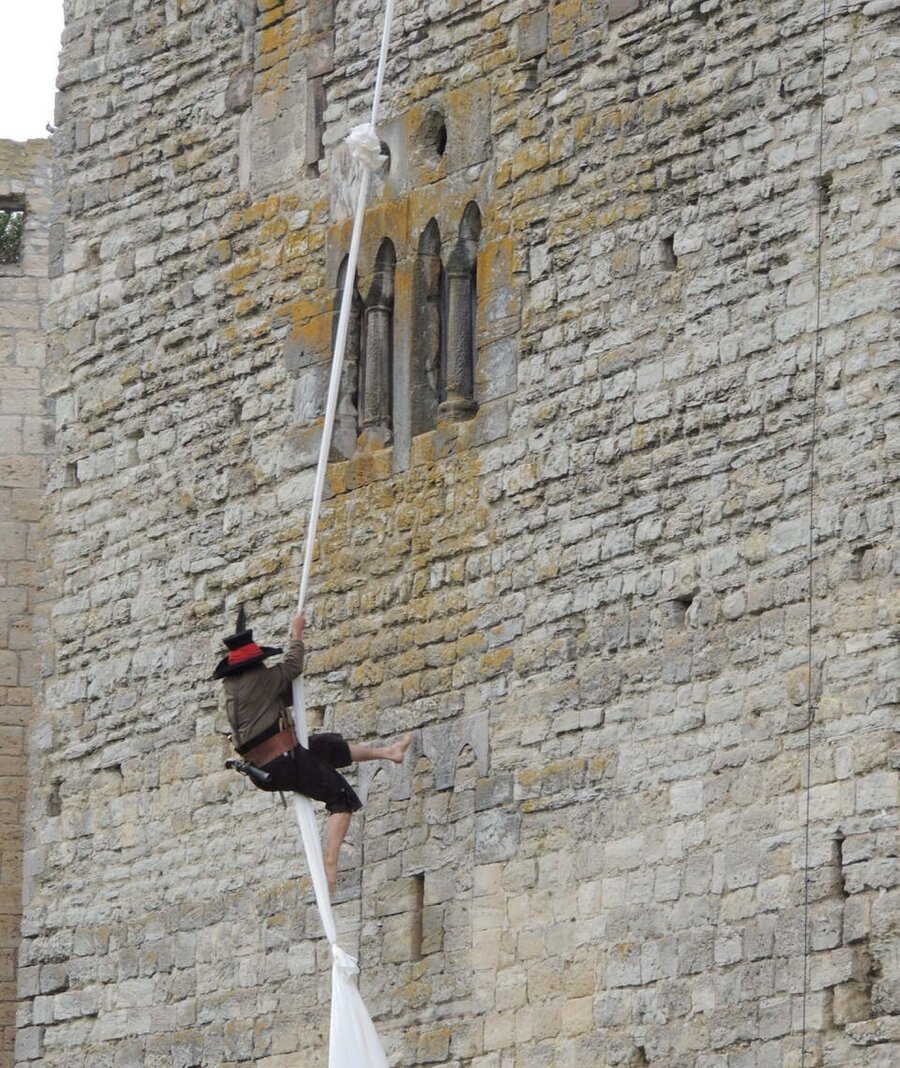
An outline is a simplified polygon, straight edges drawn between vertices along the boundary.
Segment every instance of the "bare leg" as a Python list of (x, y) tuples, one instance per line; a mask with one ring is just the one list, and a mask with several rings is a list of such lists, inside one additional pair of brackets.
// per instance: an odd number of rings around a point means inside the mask
[(337, 878), (340, 849), (349, 827), (351, 815), (348, 811), (329, 814), (326, 824), (326, 840), (323, 860), (330, 894), (334, 894)]
[[(330, 813), (326, 825), (326, 839), (323, 859), (330, 894), (334, 894), (337, 878), (340, 849), (349, 828), (351, 813)], [(383, 759), (401, 764), (412, 741), (412, 734), (408, 733), (405, 737), (387, 747), (370, 747), (349, 743), (350, 756), (353, 762)]]
[(412, 740), (412, 733), (407, 733), (403, 738), (389, 746), (381, 747), (372, 747), (349, 743), (349, 748), (352, 762), (358, 762), (376, 760), (387, 760), (398, 764), (403, 762), (407, 750)]

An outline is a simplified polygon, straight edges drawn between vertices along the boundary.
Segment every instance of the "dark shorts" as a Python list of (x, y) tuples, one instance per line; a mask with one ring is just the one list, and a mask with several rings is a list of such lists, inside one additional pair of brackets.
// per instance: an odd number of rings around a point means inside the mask
[(300, 746), (265, 765), (264, 770), (271, 775), (270, 781), (259, 788), (267, 791), (296, 792), (324, 803), (329, 813), (354, 812), (362, 808), (362, 804), (352, 787), (336, 769), (351, 764), (349, 745), (338, 733), (322, 733), (310, 736), (308, 749)]

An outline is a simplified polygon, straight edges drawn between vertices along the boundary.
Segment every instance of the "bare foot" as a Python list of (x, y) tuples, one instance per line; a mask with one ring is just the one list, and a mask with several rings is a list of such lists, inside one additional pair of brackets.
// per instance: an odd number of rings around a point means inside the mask
[(412, 733), (407, 733), (403, 738), (389, 746), (386, 749), (388, 759), (395, 763), (402, 763), (406, 753), (412, 741)]

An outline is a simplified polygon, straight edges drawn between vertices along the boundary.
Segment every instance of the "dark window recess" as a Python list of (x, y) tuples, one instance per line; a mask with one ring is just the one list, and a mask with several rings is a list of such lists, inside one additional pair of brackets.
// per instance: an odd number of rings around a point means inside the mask
[(448, 133), (445, 119), (442, 113), (436, 110), (428, 112), (421, 127), (421, 141), (423, 149), (430, 155), (439, 159), (444, 155), (447, 147)]
[(678, 265), (678, 259), (674, 251), (674, 234), (661, 238), (661, 262), (664, 269), (670, 271), (674, 271)]
[(25, 213), (23, 208), (0, 208), (0, 264), (6, 265), (17, 264), (21, 261), (22, 241)]
[(669, 619), (671, 624), (676, 627), (683, 627), (687, 626), (687, 614), (694, 600), (694, 594), (687, 594), (673, 600), (669, 604)]
[(874, 574), (875, 561), (874, 556), (871, 552), (875, 547), (874, 543), (864, 542), (853, 547), (851, 551), (852, 575), (857, 580), (870, 577)]
[(842, 898), (847, 899), (848, 895), (845, 879), (844, 868), (843, 847), (845, 839), (845, 835), (839, 827), (834, 834), (832, 840), (832, 857), (835, 874), (835, 884)]
[[(332, 459), (349, 459), (355, 451), (360, 426), (359, 395), (363, 340), (364, 304), (358, 291), (358, 274), (351, 290), (351, 303), (335, 426), (332, 444)], [(345, 256), (340, 266), (337, 278), (333, 310), (332, 351), (335, 347), (341, 302), (345, 282), (348, 258)]]
[(60, 788), (62, 783), (62, 779), (55, 779), (51, 781), (49, 793), (47, 798), (46, 811), (48, 816), (59, 816), (62, 810)]
[(65, 467), (64, 480), (64, 486), (67, 488), (77, 487), (81, 484), (77, 471), (78, 467), (77, 462), (68, 462)]
[(413, 876), (414, 881), (414, 895), (411, 938), (411, 959), (416, 960), (421, 960), (423, 955), (424, 927), (424, 894), (425, 878), (424, 873), (418, 873)]
[(436, 221), (431, 219), (422, 234), (414, 267), (413, 286), (413, 338), (410, 405), (412, 434), (416, 435), (436, 427), (441, 387), (441, 371), (445, 341), (445, 288), (440, 235)]
[(326, 105), (326, 97), (323, 77), (307, 80), (307, 96), (305, 162), (309, 166), (314, 168), (323, 157), (324, 116)]
[[(305, 6), (309, 33), (308, 44), (304, 51), (306, 78), (306, 119), (305, 160), (310, 176), (318, 175), (318, 165), (324, 155), (323, 141), (325, 126), (326, 94), (324, 77), (334, 71), (335, 0), (310, 0)], [(255, 2), (249, 5), (254, 11), (273, 5), (261, 5)]]

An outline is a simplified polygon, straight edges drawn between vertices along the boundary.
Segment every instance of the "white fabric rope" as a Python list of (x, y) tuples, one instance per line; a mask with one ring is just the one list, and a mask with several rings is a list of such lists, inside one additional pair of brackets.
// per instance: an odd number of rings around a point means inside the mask
[[(342, 367), (345, 353), (363, 222), (370, 174), (381, 166), (384, 159), (380, 152), (380, 143), (375, 128), (383, 85), (395, 0), (386, 0), (380, 53), (372, 104), (370, 123), (355, 127), (346, 138), (351, 154), (362, 166), (361, 178), (341, 300), (326, 407), (326, 412), (313, 492), (296, 613), (302, 612), (305, 603), (326, 472), (338, 400)], [(304, 726), (303, 739), (305, 744), (306, 731)]]
[(374, 126), (369, 123), (356, 126), (346, 138), (351, 157), (369, 171), (374, 173), (382, 166), (386, 158), (381, 152), (381, 144)]
[[(295, 810), (322, 924), (332, 952), (332, 990), (328, 1068), (387, 1068), (387, 1061), (382, 1045), (357, 988), (357, 961), (338, 946), (336, 928), (329, 895), (318, 828), (310, 798), (295, 794)], [(370, 122), (354, 128), (347, 139), (351, 156), (361, 167), (360, 184), (342, 294), (321, 443), (314, 486), (296, 612), (301, 614), (305, 604), (339, 393), (370, 174), (384, 163), (375, 126), (383, 85), (395, 0), (386, 0), (380, 52)], [(297, 739), (308, 747), (305, 694), (302, 676), (292, 681), (293, 714)]]

